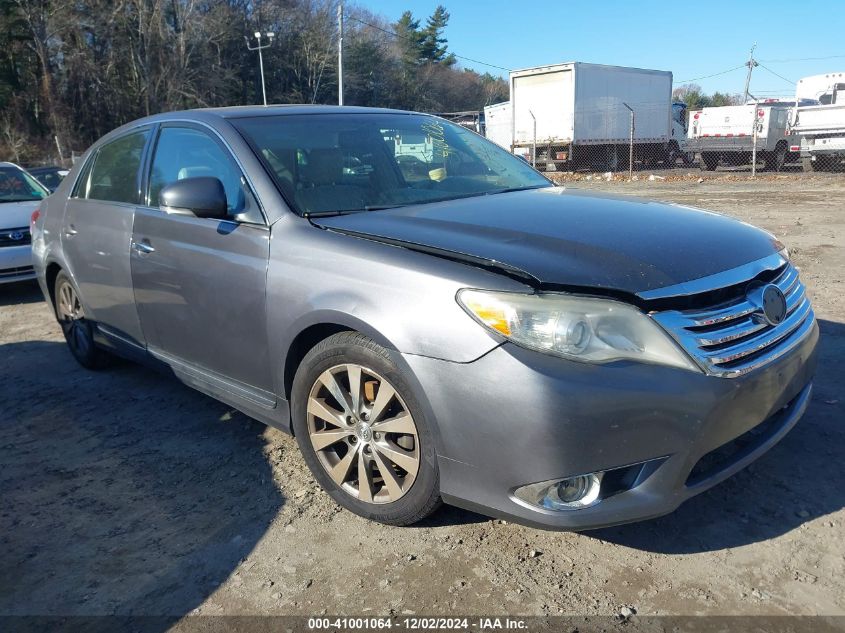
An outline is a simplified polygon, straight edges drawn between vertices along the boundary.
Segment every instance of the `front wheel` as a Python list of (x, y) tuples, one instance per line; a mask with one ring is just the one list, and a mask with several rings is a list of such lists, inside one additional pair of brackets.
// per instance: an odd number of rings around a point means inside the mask
[(293, 429), (302, 454), (312, 473), (323, 488), (338, 504), (365, 518), (387, 524), (401, 526), (413, 524), (428, 516), (440, 505), (439, 478), (432, 432), (401, 371), (390, 358), (387, 351), (370, 339), (358, 333), (345, 332), (331, 336), (312, 349), (304, 358), (295, 377), (291, 400)]
[(57, 319), (62, 329), (67, 344), (71, 353), (80, 365), (88, 369), (100, 369), (108, 365), (111, 358), (110, 354), (97, 346), (94, 340), (92, 322), (86, 319), (86, 313), (76, 288), (68, 275), (63, 271), (57, 275), (54, 288), (54, 302)]

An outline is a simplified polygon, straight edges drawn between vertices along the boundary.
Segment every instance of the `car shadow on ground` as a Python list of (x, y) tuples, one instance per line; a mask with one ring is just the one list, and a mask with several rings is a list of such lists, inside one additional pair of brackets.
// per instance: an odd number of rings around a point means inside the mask
[(160, 615), (162, 631), (177, 617), (191, 612), (222, 584), (255, 547), (285, 502), (274, 481), (265, 448), (265, 426), (152, 370), (129, 363), (119, 363), (105, 372), (87, 372), (76, 365), (63, 343), (32, 341), (0, 345), (0, 500), (0, 615)]
[(804, 416), (783, 440), (748, 468), (707, 492), (689, 500), (673, 513), (651, 521), (588, 532), (591, 537), (642, 550), (670, 554), (694, 553), (731, 548), (772, 539), (798, 528), (806, 522), (821, 519), (845, 507), (845, 461), (841, 458), (845, 450), (845, 427), (842, 423), (845, 409), (845, 370), (841, 360), (845, 355), (845, 324), (820, 319), (819, 363), (815, 378), (812, 399)]
[(33, 281), (18, 282), (0, 285), (0, 307), (15, 305), (34, 303), (44, 301), (44, 297), (37, 282)]

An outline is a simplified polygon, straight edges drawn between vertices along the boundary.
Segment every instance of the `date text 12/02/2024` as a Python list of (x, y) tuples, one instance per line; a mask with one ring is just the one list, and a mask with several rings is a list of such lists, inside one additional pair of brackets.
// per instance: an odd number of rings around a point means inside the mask
[(321, 618), (308, 618), (308, 630), (388, 630), (393, 628), (411, 630), (475, 630), (482, 631), (505, 630), (524, 630), (527, 626), (525, 621), (521, 619), (494, 617), (480, 617), (471, 619), (464, 617), (453, 618), (445, 617), (408, 617), (395, 619), (391, 618), (344, 617), (332, 618), (325, 617)]

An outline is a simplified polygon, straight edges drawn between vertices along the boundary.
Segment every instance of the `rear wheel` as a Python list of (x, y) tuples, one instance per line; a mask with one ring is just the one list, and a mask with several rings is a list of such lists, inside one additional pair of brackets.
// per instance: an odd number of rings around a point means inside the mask
[(79, 364), (88, 369), (100, 369), (108, 365), (112, 356), (97, 346), (93, 337), (93, 325), (86, 317), (86, 313), (76, 288), (68, 275), (63, 271), (57, 275), (54, 290), (54, 303), (57, 317), (70, 351)]
[(295, 377), (292, 393), (292, 423), (299, 447), (314, 477), (338, 504), (365, 518), (392, 525), (409, 525), (426, 517), (440, 505), (439, 480), (433, 438), (427, 422), (404, 377), (385, 349), (361, 334), (347, 332), (328, 337), (305, 356)]

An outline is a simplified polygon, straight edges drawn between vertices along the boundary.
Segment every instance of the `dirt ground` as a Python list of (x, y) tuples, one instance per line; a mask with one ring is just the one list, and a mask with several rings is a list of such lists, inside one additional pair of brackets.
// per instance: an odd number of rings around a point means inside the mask
[(126, 362), (100, 374), (83, 371), (67, 353), (58, 327), (33, 284), (0, 287), (0, 614), (152, 614), (434, 614), (611, 615), (628, 606), (640, 614), (845, 614), (845, 365), (845, 176), (767, 175), (753, 182), (743, 175), (708, 175), (702, 183), (697, 172), (688, 177), (651, 181), (643, 173), (635, 183), (580, 177), (576, 186), (649, 197), (718, 210), (767, 228), (789, 246), (812, 296), (822, 332), (821, 357), (813, 400), (803, 421), (773, 450), (747, 470), (658, 520), (589, 533), (553, 533), (522, 527), (447, 507), (421, 526), (401, 529), (372, 524), (336, 507), (314, 484), (292, 438), (267, 428), (165, 376)]

